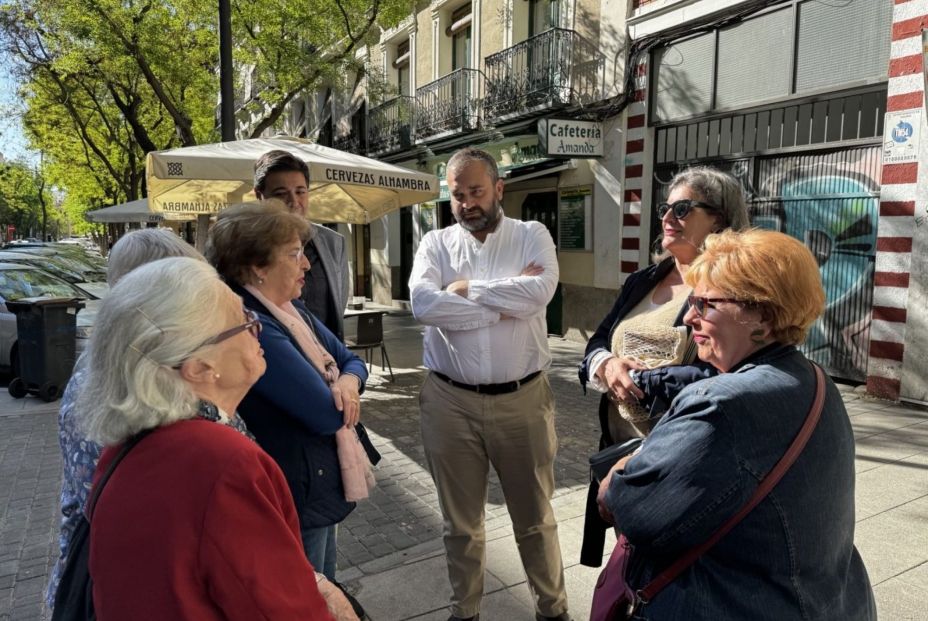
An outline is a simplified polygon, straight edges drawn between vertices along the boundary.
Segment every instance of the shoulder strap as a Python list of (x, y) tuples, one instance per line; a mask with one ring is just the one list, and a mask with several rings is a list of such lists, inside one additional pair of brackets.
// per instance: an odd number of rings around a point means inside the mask
[(816, 377), (816, 393), (810, 410), (802, 427), (786, 452), (761, 482), (753, 494), (741, 509), (729, 519), (704, 543), (691, 549), (636, 594), (636, 604), (646, 604), (658, 593), (701, 556), (710, 549), (758, 505), (779, 482), (803, 450), (818, 422), (823, 408), (825, 392), (825, 380), (823, 370), (812, 362)]
[(148, 429), (142, 431), (126, 440), (122, 447), (109, 465), (107, 469), (96, 485), (94, 485), (85, 510), (85, 515), (89, 523), (91, 521), (92, 515), (99, 497), (103, 489), (117, 466), (135, 445), (137, 444), (153, 430)]

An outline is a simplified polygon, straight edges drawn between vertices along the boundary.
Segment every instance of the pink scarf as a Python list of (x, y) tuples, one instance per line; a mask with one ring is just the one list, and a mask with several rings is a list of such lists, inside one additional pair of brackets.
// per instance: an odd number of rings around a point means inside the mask
[[(300, 348), (323, 377), (330, 388), (339, 377), (340, 371), (336, 361), (320, 342), (311, 326), (305, 321), (291, 302), (279, 306), (270, 301), (252, 285), (245, 285), (245, 289), (264, 305), (277, 320), (282, 323), (295, 339)], [(346, 501), (353, 502), (367, 498), (376, 483), (371, 464), (355, 429), (342, 426), (335, 435), (345, 497)]]

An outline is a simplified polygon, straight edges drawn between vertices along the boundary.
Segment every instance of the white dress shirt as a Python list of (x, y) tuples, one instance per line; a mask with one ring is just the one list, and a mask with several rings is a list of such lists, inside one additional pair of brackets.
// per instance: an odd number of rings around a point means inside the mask
[[(412, 307), (416, 319), (426, 325), (424, 341), (424, 363), (427, 368), (444, 374), (454, 380), (469, 384), (491, 384), (517, 380), (537, 371), (547, 369), (551, 360), (547, 342), (546, 306), (553, 296), (558, 282), (559, 271), (554, 243), (544, 224), (532, 221), (522, 221), (503, 217), (495, 230), (481, 243), (458, 224), (426, 234), (418, 248), (409, 283)], [(445, 291), (445, 287), (457, 280), (469, 280), (467, 298)], [(539, 276), (522, 276), (521, 272), (532, 262), (545, 269)]]

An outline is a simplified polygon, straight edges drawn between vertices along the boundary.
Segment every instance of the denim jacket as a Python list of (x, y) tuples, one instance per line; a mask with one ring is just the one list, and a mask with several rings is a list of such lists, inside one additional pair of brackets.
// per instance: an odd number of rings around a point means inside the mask
[[(686, 386), (643, 444), (643, 448), (611, 482), (606, 501), (619, 527), (634, 547), (627, 577), (632, 588), (641, 588), (686, 551), (706, 540), (742, 506), (792, 442), (807, 416), (814, 395), (815, 375), (810, 363), (794, 347), (775, 346), (766, 348), (730, 372)], [(868, 575), (854, 544), (854, 439), (843, 401), (833, 383), (828, 379), (822, 417), (800, 456), (770, 494), (732, 530), (641, 610), (639, 619), (706, 621), (719, 619), (871, 621), (877, 617)]]

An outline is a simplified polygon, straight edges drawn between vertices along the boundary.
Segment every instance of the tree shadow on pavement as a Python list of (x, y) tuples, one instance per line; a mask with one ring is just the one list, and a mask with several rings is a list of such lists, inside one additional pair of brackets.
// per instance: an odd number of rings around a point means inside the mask
[[(426, 374), (422, 361), (422, 329), (409, 314), (390, 314), (384, 320), (385, 342), (395, 377), (395, 382), (389, 382), (389, 374), (380, 368), (378, 353), (362, 402), (362, 419), (383, 458), (377, 469), (378, 486), (339, 527), (339, 567), (354, 566), (441, 537), (441, 516), (434, 487), (426, 465), (419, 429), (418, 393)], [(582, 353), (582, 346), (553, 337), (550, 342), (553, 361), (549, 376), (557, 403), (556, 424), (559, 446), (555, 467), (556, 487), (555, 497), (586, 487), (588, 483), (588, 457), (596, 448), (599, 434), (596, 412), (599, 395), (584, 395), (576, 378), (576, 366)], [(486, 511), (487, 521), (506, 516), (507, 512), (498, 479), (491, 473)]]

